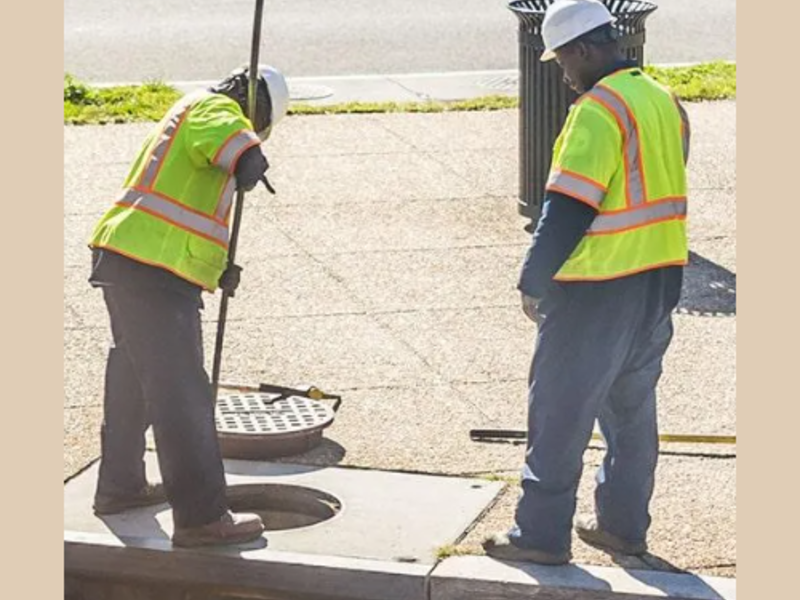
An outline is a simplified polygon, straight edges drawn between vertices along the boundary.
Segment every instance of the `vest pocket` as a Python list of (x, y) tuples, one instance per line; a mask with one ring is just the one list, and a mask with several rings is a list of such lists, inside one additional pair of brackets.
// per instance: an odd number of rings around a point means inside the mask
[(217, 287), (218, 280), (226, 266), (227, 260), (227, 251), (214, 243), (195, 236), (191, 236), (188, 241), (187, 248), (187, 253), (189, 258), (190, 268), (196, 278), (205, 283), (212, 289)]

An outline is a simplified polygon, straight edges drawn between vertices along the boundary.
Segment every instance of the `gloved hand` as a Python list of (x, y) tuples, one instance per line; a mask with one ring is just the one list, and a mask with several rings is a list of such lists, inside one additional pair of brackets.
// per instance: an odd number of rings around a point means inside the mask
[(541, 324), (541, 316), (538, 310), (538, 306), (540, 299), (532, 297), (522, 293), (521, 295), (522, 309), (526, 316), (532, 321), (537, 324), (537, 326)]
[(265, 178), (265, 174), (269, 166), (268, 161), (261, 150), (260, 146), (252, 146), (245, 151), (239, 159), (236, 165), (235, 174), (237, 188), (248, 192), (255, 188), (258, 182)]
[(240, 275), (243, 269), (236, 265), (229, 265), (219, 278), (218, 285), (221, 289), (228, 293), (230, 297), (235, 297), (235, 290), (237, 289), (240, 282)]

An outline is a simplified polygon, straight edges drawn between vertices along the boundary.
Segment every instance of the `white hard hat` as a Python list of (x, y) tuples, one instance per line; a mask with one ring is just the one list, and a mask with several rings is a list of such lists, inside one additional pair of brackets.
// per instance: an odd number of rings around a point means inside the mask
[(555, 58), (555, 50), (585, 34), (603, 25), (615, 23), (616, 20), (605, 5), (598, 0), (557, 0), (547, 8), (542, 26), (542, 35), (545, 45), (545, 50), (540, 60), (544, 62)]
[(272, 105), (272, 125), (276, 124), (287, 114), (289, 103), (289, 93), (288, 86), (284, 77), (278, 70), (271, 66), (267, 65), (259, 65), (259, 76), (266, 82)]
[(287, 114), (290, 97), (287, 83), (283, 75), (278, 70), (271, 66), (267, 65), (259, 65), (259, 77), (266, 83), (271, 103), (272, 111), (269, 129), (263, 132), (259, 132), (259, 136), (263, 141), (267, 139), (271, 133), (273, 127)]

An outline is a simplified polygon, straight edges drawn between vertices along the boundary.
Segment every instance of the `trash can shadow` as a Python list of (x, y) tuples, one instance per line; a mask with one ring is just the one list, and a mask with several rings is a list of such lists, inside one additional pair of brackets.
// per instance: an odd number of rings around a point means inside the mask
[(736, 316), (736, 274), (726, 268), (690, 251), (689, 256), (689, 262), (684, 272), (684, 281), (682, 293), (677, 309), (678, 314), (689, 314), (701, 316)]

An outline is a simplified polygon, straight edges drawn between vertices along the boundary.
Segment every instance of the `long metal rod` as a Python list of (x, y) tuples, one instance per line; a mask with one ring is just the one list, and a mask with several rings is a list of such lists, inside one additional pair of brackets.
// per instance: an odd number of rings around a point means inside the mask
[[(718, 444), (725, 444), (736, 445), (736, 435), (670, 434), (659, 434), (659, 441), (666, 443)], [(527, 431), (521, 430), (486, 429), (474, 429), (470, 431), (470, 436), (473, 441), (527, 440)], [(592, 440), (599, 441), (603, 441), (602, 435), (595, 431), (592, 435)]]
[[(248, 115), (251, 122), (255, 127), (259, 55), (263, 9), (263, 0), (256, 0), (249, 71), (248, 92)], [(215, 402), (217, 398), (223, 348), (228, 305), (230, 295), (227, 291), (223, 291), (220, 304), (212, 374), (213, 397)], [(228, 267), (234, 265), (244, 202), (245, 192), (239, 188), (236, 195), (235, 206), (228, 251)]]

